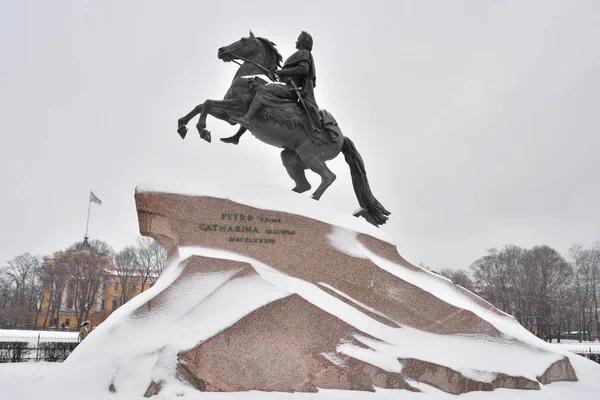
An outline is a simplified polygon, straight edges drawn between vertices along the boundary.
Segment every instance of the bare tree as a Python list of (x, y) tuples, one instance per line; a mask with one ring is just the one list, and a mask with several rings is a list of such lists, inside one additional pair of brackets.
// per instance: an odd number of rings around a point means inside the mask
[(514, 245), (507, 245), (499, 249), (489, 249), (487, 255), (481, 258), (471, 265), (476, 287), (480, 295), (504, 311), (515, 316), (520, 323), (528, 329), (532, 330), (536, 328), (540, 336), (550, 338), (554, 327), (561, 332), (573, 308), (574, 295), (573, 284), (573, 269), (558, 252), (547, 246), (537, 246), (529, 250), (523, 249)]
[(461, 286), (466, 289), (470, 291), (474, 291), (474, 287), (473, 283), (471, 279), (466, 271), (462, 270), (443, 269), (442, 269), (439, 274), (449, 279), (454, 283)]
[(585, 249), (579, 245), (573, 245), (569, 251), (569, 256), (572, 261), (576, 271), (575, 284), (578, 313), (577, 318), (577, 323), (578, 331), (585, 332), (586, 330), (591, 337), (592, 330), (597, 337), (600, 333), (599, 311), (598, 297), (600, 294), (600, 243), (596, 242), (590, 249)]
[(12, 260), (8, 262), (8, 267), (6, 270), (7, 275), (12, 279), (16, 287), (15, 294), (15, 303), (19, 305), (25, 305), (26, 301), (26, 295), (27, 284), (32, 275), (34, 274), (36, 269), (40, 267), (40, 260), (28, 253), (25, 253), (16, 257)]
[(2, 271), (0, 274), (0, 309), (4, 309), (6, 307), (10, 304), (10, 299), (14, 296), (11, 282), (8, 276)]
[(68, 267), (70, 277), (67, 289), (67, 295), (72, 299), (72, 303), (78, 325), (89, 317), (90, 312), (97, 302), (99, 288), (103, 280), (105, 269), (111, 266), (111, 259), (114, 252), (110, 246), (104, 242), (99, 240), (93, 240), (88, 243), (79, 243), (72, 246), (60, 255), (63, 261)]
[(164, 268), (167, 254), (165, 249), (160, 244), (150, 237), (141, 236), (136, 240), (138, 259), (138, 272), (141, 279), (142, 288), (141, 289), (142, 292), (154, 283)]
[(487, 300), (506, 313), (512, 313), (511, 294), (512, 289), (511, 284), (511, 266), (504, 261), (498, 249), (493, 248), (487, 250), (488, 254), (477, 260), (470, 266), (478, 293)]
[(120, 293), (119, 302), (119, 306), (124, 304), (132, 298), (135, 294), (135, 287), (137, 284), (139, 267), (137, 250), (132, 246), (128, 246), (116, 254), (113, 261), (114, 268), (111, 270), (116, 273), (119, 283)]
[(58, 319), (63, 303), (63, 298), (70, 275), (70, 271), (69, 262), (60, 253), (56, 253), (52, 258), (48, 257), (44, 259), (43, 270), (43, 288), (44, 296), (43, 301), (46, 301), (47, 305), (46, 312), (42, 326), (47, 326), (48, 323)]
[(561, 301), (564, 301), (566, 292), (570, 284), (573, 277), (573, 270), (570, 264), (555, 250), (547, 246), (536, 246), (529, 250), (525, 253), (523, 261), (525, 270), (534, 278), (536, 283), (533, 287), (534, 301), (536, 316), (536, 322), (541, 336), (551, 338), (551, 326), (557, 323), (564, 305), (561, 305)]
[(38, 291), (37, 278), (41, 263), (38, 257), (33, 256), (27, 252), (9, 261), (5, 271), (14, 286), (13, 298), (11, 311), (12, 317), (11, 323), (15, 326), (31, 325), (33, 316), (32, 314), (37, 306)]
[(14, 298), (14, 287), (10, 278), (3, 269), (0, 273), (0, 327), (4, 326), (12, 322), (12, 302)]
[(593, 270), (591, 280), (592, 280), (591, 289), (592, 303), (595, 322), (596, 325), (595, 334), (596, 337), (600, 336), (599, 304), (600, 288), (600, 242), (596, 242), (590, 250), (590, 255), (592, 267)]
[(31, 310), (34, 310), (34, 315), (33, 322), (34, 328), (38, 326), (39, 313), (41, 312), (44, 297), (43, 280), (43, 272), (41, 264), (34, 270), (34, 273), (30, 277), (28, 281), (28, 294), (29, 304), (28, 308)]
[(530, 295), (533, 283), (523, 265), (523, 258), (526, 250), (516, 245), (505, 245), (496, 253), (499, 265), (500, 263), (507, 273), (508, 285), (510, 289), (507, 293), (509, 299), (511, 312), (522, 325), (531, 329), (531, 308)]

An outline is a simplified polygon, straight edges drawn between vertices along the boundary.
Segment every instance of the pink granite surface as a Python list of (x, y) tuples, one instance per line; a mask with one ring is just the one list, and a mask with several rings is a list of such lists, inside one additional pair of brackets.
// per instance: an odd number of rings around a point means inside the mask
[[(351, 256), (331, 245), (329, 237), (334, 227), (321, 221), (294, 214), (260, 209), (218, 198), (161, 193), (143, 192), (135, 195), (141, 233), (153, 237), (167, 249), (171, 258), (177, 255), (177, 246), (190, 245), (229, 251), (255, 259), (285, 274), (319, 285), (325, 291), (387, 326), (415, 328), (427, 332), (445, 335), (476, 335), (498, 338), (502, 335), (496, 328), (470, 311), (456, 307), (378, 267), (368, 259)], [(501, 375), (492, 383), (477, 382), (447, 367), (414, 359), (402, 360), (405, 370), (401, 373), (388, 372), (358, 360), (338, 354), (341, 364), (332, 363), (324, 354), (335, 354), (337, 346), (343, 341), (356, 343), (353, 334), (367, 335), (294, 294), (259, 308), (211, 338), (179, 354), (188, 378), (199, 390), (218, 391), (270, 390), (279, 391), (315, 391), (317, 387), (358, 390), (373, 390), (374, 386), (416, 391), (405, 381), (406, 376), (456, 394), (474, 390), (492, 390), (498, 387), (538, 389), (540, 384), (524, 378)], [(251, 265), (229, 260), (193, 256), (188, 262), (179, 280), (195, 274), (236, 269), (238, 277), (257, 274)], [(372, 252), (416, 273), (425, 273), (402, 258), (391, 244), (364, 234), (357, 234), (358, 240)], [(544, 375), (544, 383), (559, 380), (570, 380), (572, 368), (567, 360)], [(170, 293), (168, 289), (136, 311), (138, 318), (151, 311)], [(503, 314), (476, 296), (467, 292), (467, 296), (477, 303), (498, 314)], [(358, 305), (320, 283), (325, 283), (362, 304)]]

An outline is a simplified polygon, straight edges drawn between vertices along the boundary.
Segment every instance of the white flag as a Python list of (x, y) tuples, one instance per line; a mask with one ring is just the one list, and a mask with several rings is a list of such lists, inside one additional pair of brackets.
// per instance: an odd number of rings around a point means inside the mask
[(94, 202), (95, 204), (102, 205), (102, 201), (91, 191), (90, 192), (90, 202)]

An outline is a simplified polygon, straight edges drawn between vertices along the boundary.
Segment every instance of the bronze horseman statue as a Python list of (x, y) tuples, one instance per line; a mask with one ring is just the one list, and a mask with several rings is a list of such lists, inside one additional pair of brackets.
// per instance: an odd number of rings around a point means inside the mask
[[(240, 129), (233, 137), (220, 139), (224, 142), (236, 144), (247, 129), (260, 141), (283, 149), (281, 156), (284, 166), (296, 185), (292, 190), (299, 193), (310, 190), (311, 186), (305, 175), (305, 170), (309, 169), (321, 176), (321, 183), (312, 196), (317, 201), (337, 177), (328, 169), (326, 162), (342, 152), (350, 168), (354, 190), (361, 208), (355, 215), (364, 217), (368, 221), (377, 226), (385, 223), (390, 214), (371, 193), (363, 161), (351, 140), (343, 135), (335, 119), (331, 114), (317, 106), (313, 90), (316, 84), (316, 70), (312, 55), (313, 39), (308, 33), (302, 31), (296, 43), (297, 51), (281, 66), (282, 58), (272, 41), (256, 36), (250, 31), (250, 35), (218, 50), (218, 58), (226, 62), (241, 63), (223, 100), (207, 100), (178, 120), (178, 132), (183, 139), (187, 132), (186, 124), (195, 116), (200, 114), (197, 128), (202, 139), (211, 142), (210, 132), (206, 130), (206, 118), (208, 114), (234, 125), (241, 124)], [(270, 83), (259, 76), (269, 78)]]

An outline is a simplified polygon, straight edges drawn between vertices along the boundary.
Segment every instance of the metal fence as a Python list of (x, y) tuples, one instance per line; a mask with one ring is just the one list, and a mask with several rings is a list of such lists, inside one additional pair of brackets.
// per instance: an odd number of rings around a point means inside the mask
[(583, 348), (580, 346), (581, 347), (574, 348), (570, 348), (566, 347), (566, 350), (587, 358), (595, 362), (600, 364), (600, 347), (588, 347), (588, 349)]
[(78, 345), (78, 340), (77, 336), (72, 335), (59, 335), (45, 336), (40, 333), (36, 335), (5, 335), (0, 336), (0, 363), (45, 361), (50, 362), (61, 362), (65, 360)]
[(48, 326), (50, 327), (45, 326), (39, 327), (41, 326), (21, 326), (15, 327), (7, 325), (0, 325), (0, 331), (28, 332), (34, 331), (45, 332), (79, 332), (79, 327), (67, 326), (66, 325), (64, 329), (60, 326)]

